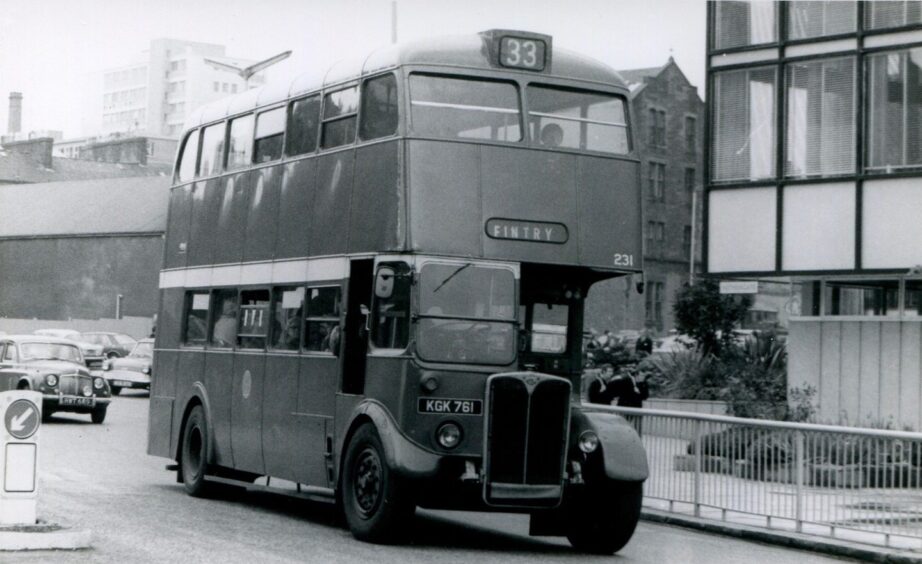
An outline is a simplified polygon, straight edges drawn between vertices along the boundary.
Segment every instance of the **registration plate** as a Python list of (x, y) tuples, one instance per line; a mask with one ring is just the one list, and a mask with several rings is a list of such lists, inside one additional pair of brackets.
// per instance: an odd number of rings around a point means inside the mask
[(113, 380), (111, 384), (120, 387), (130, 387), (132, 386), (132, 382), (128, 381), (120, 380)]
[(59, 404), (63, 406), (68, 406), (91, 407), (95, 406), (95, 398), (89, 397), (79, 397), (65, 396), (60, 398)]
[(451, 414), (472, 415), (478, 415), (482, 414), (482, 400), (439, 398), (420, 398), (418, 401), (418, 412), (423, 413)]

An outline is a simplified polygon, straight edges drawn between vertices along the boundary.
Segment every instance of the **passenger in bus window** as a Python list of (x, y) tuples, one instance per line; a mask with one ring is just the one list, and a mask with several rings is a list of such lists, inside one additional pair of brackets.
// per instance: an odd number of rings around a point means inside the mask
[(559, 147), (563, 141), (564, 132), (560, 125), (554, 123), (550, 123), (541, 128), (541, 145), (548, 147)]
[(301, 310), (299, 307), (284, 323), (278, 323), (279, 327), (275, 331), (276, 336), (275, 348), (287, 350), (297, 350), (300, 338)]
[(211, 344), (220, 347), (232, 347), (236, 339), (237, 328), (236, 317), (236, 306), (235, 299), (225, 299), (222, 303), (222, 312), (214, 325)]

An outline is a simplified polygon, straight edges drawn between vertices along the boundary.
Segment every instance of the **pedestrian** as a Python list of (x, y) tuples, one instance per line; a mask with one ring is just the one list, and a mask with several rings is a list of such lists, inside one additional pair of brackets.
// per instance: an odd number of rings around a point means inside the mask
[[(617, 397), (617, 406), (622, 407), (641, 408), (643, 401), (649, 397), (649, 388), (643, 373), (635, 376), (628, 371), (617, 377), (613, 377), (611, 365), (605, 365), (602, 371), (589, 386), (587, 393), (588, 401), (596, 404), (609, 405)], [(635, 415), (625, 415), (626, 418), (640, 435), (642, 428), (642, 418)]]
[(650, 329), (646, 328), (642, 332), (635, 345), (635, 351), (638, 356), (645, 357), (651, 354), (653, 349), (653, 340), (650, 333)]
[(609, 364), (604, 364), (600, 366), (593, 379), (589, 384), (587, 392), (587, 398), (590, 403), (609, 405), (614, 397), (609, 389), (608, 384), (613, 375), (613, 367)]

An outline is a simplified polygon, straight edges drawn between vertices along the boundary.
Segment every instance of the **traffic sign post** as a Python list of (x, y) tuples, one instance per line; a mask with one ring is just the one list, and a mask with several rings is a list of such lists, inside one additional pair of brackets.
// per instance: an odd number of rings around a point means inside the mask
[(20, 390), (0, 392), (0, 418), (4, 423), (0, 437), (3, 441), (0, 445), (0, 479), (0, 525), (34, 525), (37, 519), (36, 510), (38, 491), (37, 473), (42, 396), (39, 392)]

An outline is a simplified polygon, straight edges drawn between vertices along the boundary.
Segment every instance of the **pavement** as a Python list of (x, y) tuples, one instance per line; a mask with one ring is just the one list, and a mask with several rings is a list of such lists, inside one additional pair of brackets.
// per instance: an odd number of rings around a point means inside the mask
[(40, 520), (35, 524), (0, 526), (0, 551), (60, 550), (75, 550), (89, 548), (91, 544), (91, 534), (89, 530), (74, 528), (55, 523), (44, 522)]

